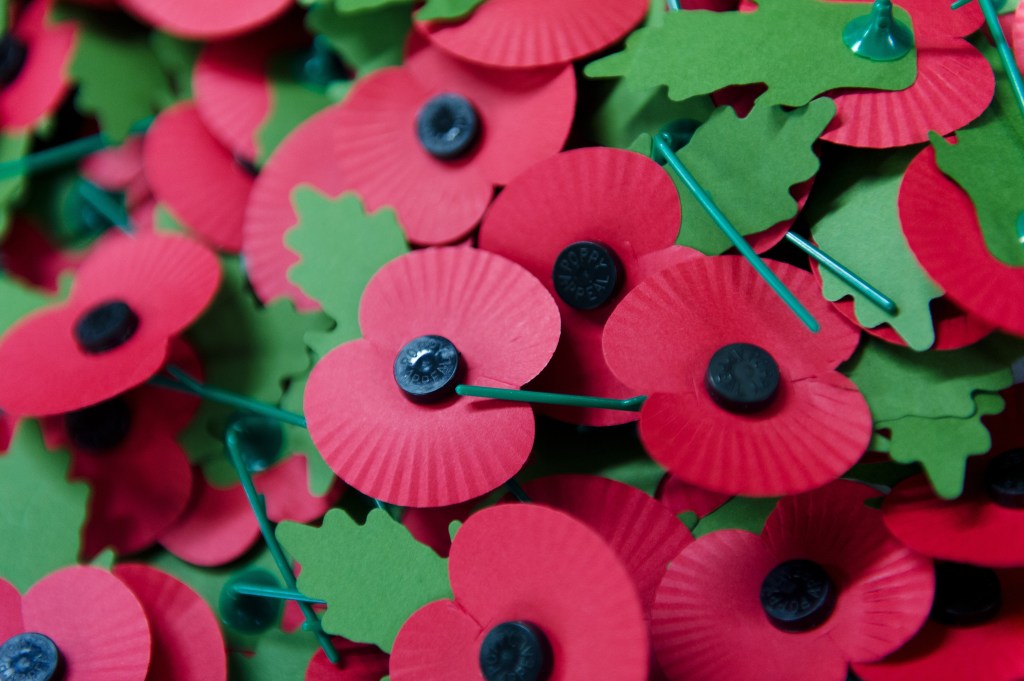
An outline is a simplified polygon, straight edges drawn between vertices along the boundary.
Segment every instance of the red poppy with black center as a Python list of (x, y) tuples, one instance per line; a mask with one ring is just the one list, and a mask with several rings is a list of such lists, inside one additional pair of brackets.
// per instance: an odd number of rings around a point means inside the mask
[[(562, 339), (549, 367), (528, 387), (532, 389), (622, 399), (637, 394), (611, 374), (601, 351), (601, 334), (606, 320), (620, 300), (643, 279), (665, 265), (692, 257), (691, 250), (673, 247), (681, 221), (678, 195), (669, 175), (650, 159), (629, 151), (607, 148), (589, 148), (564, 152), (534, 165), (506, 187), (486, 214), (479, 235), (479, 246), (518, 262), (546, 285), (558, 304), (562, 322)], [(624, 423), (637, 418), (636, 413), (543, 406), (538, 409), (557, 418), (585, 425), (600, 426)]]
[(196, 319), (212, 299), (220, 279), (219, 264), (213, 254), (195, 242), (180, 236), (139, 235), (135, 238), (114, 233), (97, 246), (78, 271), (68, 301), (26, 316), (0, 339), (0, 409), (20, 416), (38, 416), (70, 412), (102, 402), (146, 381), (164, 365), (172, 338)]
[(615, 679), (619, 681), (640, 681), (648, 678), (648, 638), (641, 605), (629, 573), (611, 548), (593, 530), (561, 511), (534, 504), (503, 504), (474, 514), (455, 536), (448, 564), (454, 601), (442, 600), (424, 605), (407, 620), (395, 639), (390, 662), (392, 681), (502, 681), (513, 678), (534, 681), (569, 681), (579, 679)]
[(1024, 433), (1019, 429), (1024, 421), (1024, 386), (1016, 386), (1003, 393), (1007, 403), (1003, 413), (983, 419), (992, 436), (992, 448), (988, 455), (968, 459), (963, 495), (949, 502), (935, 496), (924, 475), (917, 475), (900, 482), (887, 497), (883, 506), (887, 527), (896, 537), (915, 550), (939, 559), (992, 567), (1024, 567), (1024, 545), (1014, 539), (1024, 534)]
[(534, 418), (530, 405), (454, 395), (458, 382), (515, 390), (536, 376), (550, 359), (559, 337), (558, 311), (548, 292), (533, 276), (516, 264), (492, 253), (460, 247), (415, 251), (389, 262), (375, 274), (362, 294), (359, 316), (363, 338), (335, 348), (315, 365), (306, 388), (304, 406), (312, 439), (330, 467), (347, 483), (370, 497), (405, 506), (441, 506), (459, 503), (493, 490), (511, 478), (525, 464), (534, 440)]
[(1024, 677), (1024, 660), (1020, 644), (1024, 631), (1024, 570), (993, 570), (969, 565), (953, 563), (937, 563), (934, 604), (928, 620), (911, 641), (882, 661), (874, 664), (854, 664), (853, 670), (862, 681), (960, 681), (964, 679), (984, 679), (988, 681), (1017, 681)]
[(497, 70), (465, 64), (414, 38), (402, 67), (381, 69), (359, 80), (340, 106), (332, 134), (337, 170), (346, 187), (359, 193), (369, 211), (391, 205), (411, 242), (423, 245), (449, 244), (467, 235), (477, 223), (490, 203), (495, 185), (503, 185), (531, 165), (558, 152), (565, 142), (573, 117), (576, 96), (574, 75), (570, 66), (525, 70)]
[(745, 678), (767, 681), (845, 681), (849, 662), (873, 662), (898, 649), (916, 633), (929, 613), (935, 581), (931, 561), (903, 546), (886, 532), (880, 512), (864, 504), (878, 494), (865, 485), (841, 481), (809, 493), (784, 498), (768, 518), (761, 536), (740, 530), (724, 530), (705, 535), (687, 547), (673, 560), (659, 587), (653, 611), (652, 634), (658, 660), (670, 679), (729, 680)]
[(771, 496), (811, 490), (839, 477), (863, 455), (871, 436), (872, 420), (866, 402), (850, 380), (833, 370), (856, 349), (860, 333), (822, 299), (812, 274), (782, 263), (767, 262), (780, 279), (806, 306), (822, 327), (817, 334), (810, 332), (742, 257), (721, 255), (672, 266), (649, 278), (626, 296), (609, 318), (604, 331), (604, 354), (613, 373), (638, 394), (648, 395), (640, 413), (639, 436), (648, 454), (683, 481), (718, 493)]
[(270, 22), (287, 11), (292, 4), (289, 0), (176, 0), (170, 3), (163, 0), (118, 0), (122, 8), (139, 19), (166, 33), (183, 38), (195, 40), (206, 40), (227, 38), (253, 30)]
[(0, 129), (7, 133), (22, 133), (31, 130), (56, 111), (70, 86), (68, 71), (76, 38), (76, 29), (72, 23), (52, 23), (49, 18), (55, 0), (33, 0), (21, 6), (12, 30), (0, 36)]
[(624, 38), (644, 17), (648, 9), (646, 0), (619, 0), (615, 2), (589, 2), (581, 0), (489, 0), (477, 7), (469, 17), (459, 21), (417, 21), (415, 25), (418, 31), (429, 38), (434, 45), (463, 60), (499, 68), (521, 68), (563, 64), (599, 51)]

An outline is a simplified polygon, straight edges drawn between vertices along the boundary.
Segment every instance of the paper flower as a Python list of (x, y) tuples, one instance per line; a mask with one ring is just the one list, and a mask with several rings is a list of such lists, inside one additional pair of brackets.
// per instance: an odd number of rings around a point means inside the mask
[(958, 681), (968, 677), (989, 681), (1016, 681), (1024, 676), (1024, 657), (1020, 653), (1020, 641), (1024, 631), (1024, 570), (995, 571), (958, 564), (938, 563), (936, 584), (935, 603), (930, 617), (915, 637), (898, 651), (877, 664), (854, 664), (853, 670), (861, 681)]
[(449, 244), (467, 235), (480, 219), (491, 200), (494, 186), (505, 184), (529, 166), (558, 152), (565, 142), (573, 116), (576, 95), (574, 75), (570, 67), (501, 71), (465, 64), (419, 41), (413, 41), (403, 66), (381, 69), (359, 80), (339, 108), (331, 138), (320, 142), (332, 146), (344, 187), (358, 192), (371, 213), (384, 205), (392, 205), (411, 242), (423, 245)]
[(68, 69), (75, 42), (75, 27), (69, 23), (54, 24), (48, 19), (55, 0), (33, 0), (22, 5), (12, 31), (4, 35), (0, 45), (3, 61), (3, 70), (0, 74), (0, 129), (8, 133), (19, 133), (29, 131), (55, 112), (70, 87)]
[[(549, 367), (530, 385), (530, 389), (623, 399), (637, 394), (617, 379), (605, 363), (601, 347), (601, 334), (606, 320), (624, 295), (660, 267), (691, 256), (689, 249), (673, 248), (674, 255), (655, 253), (674, 245), (680, 222), (679, 198), (668, 174), (653, 161), (637, 153), (609, 148), (590, 148), (563, 152), (533, 166), (508, 185), (486, 213), (479, 235), (479, 247), (502, 255), (522, 265), (546, 286), (558, 304), (562, 323), (562, 339)], [(636, 413), (542, 406), (540, 410), (559, 419), (592, 426), (611, 425), (637, 419)]]
[(306, 670), (305, 681), (378, 681), (389, 674), (389, 656), (381, 651), (375, 646), (356, 643), (338, 638), (333, 638), (332, 642), (342, 655), (342, 663), (336, 666), (330, 662), (322, 650), (318, 650), (312, 657)]
[(458, 503), (491, 491), (512, 477), (524, 465), (533, 444), (534, 422), (530, 405), (456, 396), (452, 393), (458, 382), (516, 389), (536, 376), (548, 362), (557, 344), (559, 332), (558, 309), (540, 282), (516, 264), (491, 253), (459, 247), (415, 251), (388, 263), (369, 281), (360, 303), (360, 326), (364, 338), (338, 346), (315, 365), (306, 388), (304, 406), (311, 437), (328, 465), (347, 483), (369, 496), (404, 506), (440, 506)]
[(890, 538), (882, 523), (881, 514), (864, 503), (876, 494), (869, 487), (849, 482), (839, 482), (813, 492), (783, 499), (769, 517), (761, 536), (738, 530), (723, 530), (704, 536), (683, 550), (672, 562), (659, 587), (653, 613), (652, 634), (657, 658), (670, 679), (707, 681), (731, 679), (845, 681), (848, 663), (875, 661), (899, 648), (917, 632), (931, 608), (934, 577), (931, 562)]
[(820, 298), (812, 274), (785, 264), (769, 263), (784, 284), (805, 304), (823, 328), (816, 335), (809, 332), (741, 257), (720, 255), (673, 266), (648, 279), (626, 296), (607, 322), (604, 335), (604, 354), (614, 374), (637, 393), (649, 395), (640, 414), (639, 436), (648, 454), (682, 480), (719, 493), (770, 496), (807, 491), (839, 477), (863, 455), (871, 436), (872, 418), (865, 401), (851, 381), (833, 370), (855, 350), (860, 333)]
[(730, 499), (729, 495), (708, 491), (694, 485), (689, 484), (670, 474), (666, 474), (659, 485), (655, 497), (677, 515), (688, 511), (694, 513), (698, 518), (702, 518), (717, 509)]
[(0, 408), (15, 415), (36, 416), (70, 412), (101, 402), (144, 382), (159, 370), (167, 357), (170, 339), (196, 319), (213, 297), (221, 275), (215, 256), (197, 243), (179, 236), (140, 235), (135, 238), (114, 234), (96, 248), (79, 270), (67, 302), (27, 316), (0, 339)]
[(490, 66), (509, 68), (535, 67), (562, 64), (599, 51), (621, 40), (645, 15), (649, 5), (643, 0), (623, 0), (605, 3), (594, 3), (583, 0), (561, 0), (557, 2), (542, 0), (490, 0), (477, 8), (467, 19), (457, 22), (416, 22), (416, 28), (440, 48), (461, 59)]
[(186, 39), (203, 40), (226, 38), (246, 32), (268, 23), (286, 11), (291, 5), (290, 0), (177, 0), (170, 4), (163, 0), (118, 0), (121, 7), (141, 20), (167, 33)]
[(648, 678), (648, 640), (639, 600), (630, 577), (613, 551), (590, 529), (562, 512), (536, 505), (510, 504), (490, 508), (473, 515), (455, 536), (449, 561), (449, 572), (454, 600), (433, 601), (414, 612), (399, 632), (392, 651), (390, 671), (392, 681), (477, 681), (483, 679), (542, 678), (561, 681), (605, 678), (620, 681), (638, 681)]

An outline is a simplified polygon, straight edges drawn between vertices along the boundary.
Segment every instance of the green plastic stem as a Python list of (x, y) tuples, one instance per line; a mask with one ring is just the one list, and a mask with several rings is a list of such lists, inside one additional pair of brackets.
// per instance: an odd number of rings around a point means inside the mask
[(820, 331), (820, 325), (804, 306), (763, 261), (717, 206), (712, 199), (679, 159), (672, 149), (668, 136), (664, 133), (659, 133), (654, 138), (654, 145), (657, 151), (665, 160), (671, 169), (687, 187), (704, 209), (737, 250), (744, 256), (755, 270), (807, 327), (813, 332)]
[[(107, 137), (101, 132), (13, 160), (0, 163), (0, 180), (7, 179), (25, 174), (31, 174), (74, 163), (82, 158), (112, 145)], [(134, 123), (129, 130), (132, 135), (145, 132), (152, 122), (153, 117)]]
[(509, 493), (519, 501), (525, 503), (530, 503), (531, 500), (519, 483), (513, 478), (505, 482), (505, 486)]
[(326, 601), (309, 597), (297, 591), (277, 588), (253, 584), (239, 583), (234, 583), (230, 587), (239, 594), (281, 600), (287, 600), (296, 602), (325, 605)]
[[(1017, 103), (1022, 115), (1024, 115), (1024, 83), (1013, 53), (1007, 41), (998, 18), (997, 10), (989, 0), (977, 0), (981, 8), (987, 25), (996, 45), (999, 56), (1011, 84)], [(951, 5), (954, 10), (969, 4), (972, 0), (958, 0)]]
[(81, 179), (78, 185), (78, 191), (82, 199), (86, 201), (116, 227), (129, 234), (134, 233), (134, 228), (126, 211), (103, 190), (90, 182)]
[(553, 405), (569, 407), (596, 408), (623, 411), (639, 411), (647, 396), (639, 396), (621, 400), (583, 396), (488, 387), (462, 384), (455, 387), (458, 395), (480, 397), (510, 401)]
[(669, 0), (667, 2), (669, 10), (674, 11), (681, 10), (680, 0)]
[(809, 241), (791, 231), (786, 234), (786, 239), (814, 259), (822, 266), (867, 298), (870, 302), (889, 314), (896, 314), (897, 306), (895, 302)]
[(306, 420), (302, 415), (291, 412), (223, 390), (200, 383), (178, 368), (173, 366), (168, 366), (166, 370), (171, 375), (171, 379), (161, 376), (156, 376), (150, 379), (150, 383), (159, 387), (190, 393), (210, 401), (230, 406), (295, 426), (307, 428)]

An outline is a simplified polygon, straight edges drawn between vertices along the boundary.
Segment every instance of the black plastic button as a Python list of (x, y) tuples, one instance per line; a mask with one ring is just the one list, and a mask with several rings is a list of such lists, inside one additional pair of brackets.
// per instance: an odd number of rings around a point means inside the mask
[(139, 320), (134, 311), (123, 301), (115, 300), (98, 304), (81, 315), (75, 323), (74, 336), (81, 350), (90, 354), (98, 354), (112, 350), (122, 345), (132, 337), (138, 328)]
[(63, 665), (59, 650), (51, 638), (39, 633), (27, 632), (10, 637), (0, 648), (0, 681), (52, 681), (61, 677)]
[(480, 648), (480, 668), (485, 681), (540, 681), (548, 676), (550, 669), (550, 649), (546, 637), (535, 625), (521, 621), (512, 621), (499, 624), (489, 631)]
[(426, 102), (417, 115), (416, 128), (419, 141), (427, 152), (436, 158), (446, 160), (455, 159), (465, 154), (472, 147), (480, 133), (480, 119), (473, 105), (463, 96), (451, 93), (446, 93), (435, 96)]
[(78, 448), (93, 452), (102, 452), (114, 449), (124, 441), (131, 429), (132, 421), (132, 413), (128, 404), (122, 398), (114, 398), (80, 410), (70, 412), (65, 415), (65, 426), (71, 442)]
[(935, 565), (936, 581), (936, 591), (930, 616), (934, 620), (950, 626), (970, 626), (984, 623), (994, 618), (998, 613), (1001, 606), (1001, 587), (996, 573), (989, 569), (963, 564), (937, 561)]
[(705, 385), (713, 401), (723, 408), (734, 412), (745, 413), (759, 411), (769, 406), (775, 398), (780, 382), (779, 366), (768, 352), (757, 346), (744, 343), (735, 343), (723, 347), (714, 353), (708, 365), (705, 378)]
[(438, 401), (452, 394), (464, 372), (460, 354), (452, 342), (443, 337), (434, 335), (424, 335), (416, 338), (405, 345), (397, 355), (394, 364), (394, 377), (398, 386), (409, 400), (420, 403), (426, 403)]
[(1024, 449), (1013, 449), (1004, 452), (993, 458), (987, 465), (985, 473), (985, 485), (990, 498), (999, 505), (1007, 508), (1016, 509), (1024, 508)]
[(618, 286), (621, 268), (614, 251), (599, 242), (581, 241), (568, 245), (556, 258), (552, 273), (552, 277), (555, 291), (567, 305), (580, 310), (593, 310), (607, 303), (615, 294)]
[(257, 634), (268, 630), (276, 625), (280, 619), (283, 609), (283, 603), (280, 599), (238, 593), (235, 589), (235, 585), (240, 583), (249, 585), (276, 588), (281, 587), (272, 574), (262, 569), (250, 569), (232, 576), (225, 584), (221, 591), (218, 605), (222, 621), (235, 631), (248, 634)]
[(760, 591), (760, 601), (769, 621), (778, 629), (788, 632), (804, 632), (815, 628), (827, 621), (835, 606), (837, 592), (826, 571), (815, 562), (804, 559), (786, 561), (772, 569), (762, 583)]
[(20, 73), (25, 63), (27, 55), (27, 48), (25, 43), (10, 33), (6, 33), (0, 40), (0, 87), (5, 86), (13, 82)]
[(282, 423), (266, 417), (243, 413), (234, 415), (228, 424), (225, 435), (226, 446), (236, 452), (250, 473), (256, 473), (267, 469), (279, 459), (284, 449), (284, 433)]

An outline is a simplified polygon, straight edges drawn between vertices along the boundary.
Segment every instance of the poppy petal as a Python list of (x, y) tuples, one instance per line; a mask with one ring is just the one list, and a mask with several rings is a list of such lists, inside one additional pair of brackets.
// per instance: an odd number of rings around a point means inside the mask
[(373, 646), (339, 643), (335, 643), (342, 651), (342, 666), (331, 663), (322, 649), (318, 649), (311, 659), (306, 671), (305, 681), (378, 681), (389, 674), (389, 656)]
[(219, 489), (208, 484), (198, 471), (194, 476), (192, 495), (186, 511), (175, 524), (161, 535), (160, 544), (172, 554), (186, 562), (203, 567), (212, 567), (228, 563), (244, 554), (259, 538), (259, 529), (256, 519), (247, 503), (244, 492), (239, 485), (226, 489)]
[(390, 673), (392, 681), (479, 681), (481, 675), (478, 658), (480, 645), (485, 632), (476, 621), (457, 604), (449, 601), (435, 601), (424, 606), (410, 616), (398, 633), (390, 660)]
[(11, 637), (25, 631), (22, 620), (21, 605), (21, 596), (17, 589), (4, 580), (0, 578), (0, 640), (5, 641)]
[(177, 0), (169, 3), (164, 0), (119, 0), (121, 7), (141, 20), (163, 31), (182, 38), (206, 40), (228, 37), (246, 32), (269, 22), (286, 11), (291, 5), (290, 0)]

